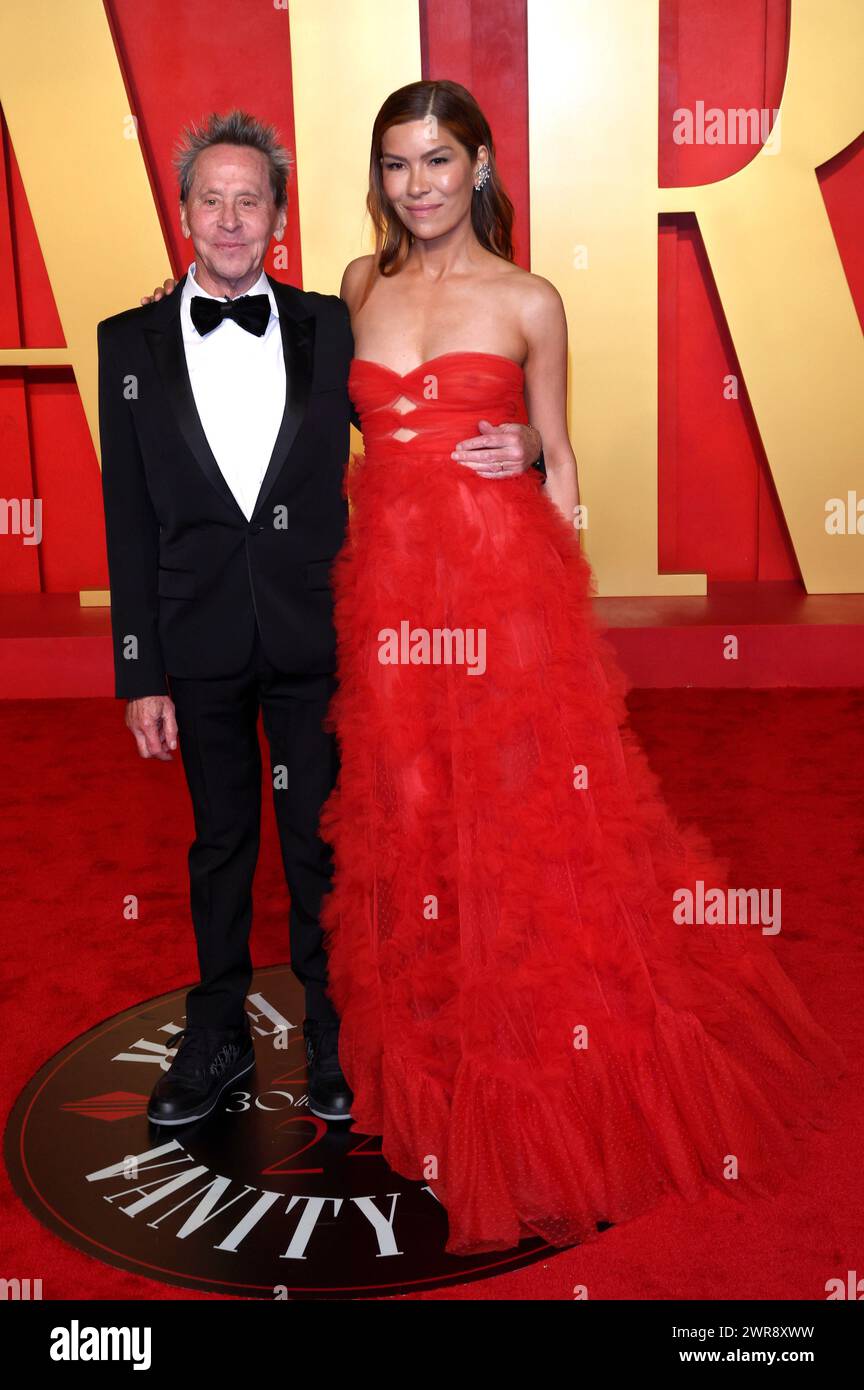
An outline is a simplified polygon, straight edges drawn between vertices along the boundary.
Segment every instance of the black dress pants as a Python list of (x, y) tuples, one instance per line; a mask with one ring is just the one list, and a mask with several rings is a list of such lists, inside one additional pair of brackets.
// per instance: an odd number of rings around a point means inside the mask
[(265, 655), (257, 629), (247, 668), (232, 677), (204, 679), (169, 677), (178, 723), (180, 752), (193, 805), (196, 835), (189, 851), (190, 896), (201, 982), (187, 993), (187, 1024), (217, 1028), (238, 1026), (244, 1021), (245, 1001), (253, 974), (249, 943), (253, 907), (251, 890), (259, 851), (262, 771), (257, 725), (260, 707), (271, 757), (269, 770), (285, 874), (291, 898), (289, 932), (292, 969), (305, 988), (306, 1016), (326, 1024), (339, 1021), (326, 992), (327, 964), (319, 918), (321, 899), (330, 886), (333, 855), (317, 833), (320, 810), (336, 779), (339, 761), (335, 737), (321, 727), (336, 681), (333, 675), (294, 675), (276, 670)]

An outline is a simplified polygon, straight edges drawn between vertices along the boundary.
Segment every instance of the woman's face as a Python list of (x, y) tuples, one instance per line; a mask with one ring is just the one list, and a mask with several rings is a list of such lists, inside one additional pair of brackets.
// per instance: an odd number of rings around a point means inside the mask
[(418, 239), (431, 240), (449, 231), (469, 213), (474, 190), (475, 171), (489, 158), (486, 145), (479, 146), (476, 160), (472, 162), (466, 149), (447, 128), (433, 117), (390, 126), (385, 132), (382, 143), (381, 167), (384, 190), (404, 225)]

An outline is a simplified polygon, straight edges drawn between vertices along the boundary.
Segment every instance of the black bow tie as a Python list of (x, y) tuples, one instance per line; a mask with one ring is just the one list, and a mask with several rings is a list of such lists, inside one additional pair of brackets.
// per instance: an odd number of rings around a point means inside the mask
[(226, 318), (232, 319), (247, 331), (257, 336), (264, 336), (269, 320), (271, 310), (270, 297), (266, 294), (245, 295), (233, 300), (223, 301), (196, 295), (191, 298), (190, 311), (193, 324), (200, 335), (204, 336), (213, 330)]

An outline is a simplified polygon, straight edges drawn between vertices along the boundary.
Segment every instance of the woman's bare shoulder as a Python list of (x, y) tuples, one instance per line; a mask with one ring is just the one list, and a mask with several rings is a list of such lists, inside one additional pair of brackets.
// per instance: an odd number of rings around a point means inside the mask
[(340, 296), (348, 303), (349, 309), (353, 313), (356, 301), (362, 294), (374, 264), (375, 256), (370, 253), (356, 258), (349, 262), (344, 271), (340, 289)]
[(526, 270), (514, 263), (509, 263), (503, 273), (506, 282), (513, 292), (528, 301), (548, 305), (561, 302), (561, 296), (551, 281), (540, 275)]
[(564, 306), (560, 293), (552, 282), (541, 275), (528, 271), (511, 263), (506, 272), (502, 274), (501, 283), (514, 298), (514, 305), (527, 335), (532, 328), (535, 332), (559, 325), (564, 319)]

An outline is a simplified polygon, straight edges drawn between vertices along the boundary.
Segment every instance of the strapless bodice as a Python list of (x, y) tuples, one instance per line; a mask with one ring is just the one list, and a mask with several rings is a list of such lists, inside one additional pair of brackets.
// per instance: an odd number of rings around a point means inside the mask
[(523, 369), (517, 362), (502, 355), (484, 352), (456, 351), (433, 357), (404, 375), (374, 360), (353, 358), (349, 374), (349, 391), (361, 420), (367, 462), (429, 460), (431, 455), (458, 467), (462, 466), (448, 457), (458, 441), (478, 435), (480, 418), (499, 424), (507, 422), (527, 423)]

